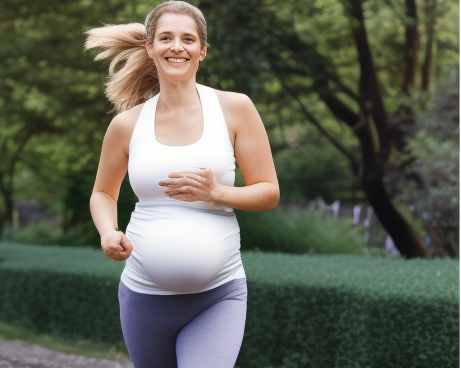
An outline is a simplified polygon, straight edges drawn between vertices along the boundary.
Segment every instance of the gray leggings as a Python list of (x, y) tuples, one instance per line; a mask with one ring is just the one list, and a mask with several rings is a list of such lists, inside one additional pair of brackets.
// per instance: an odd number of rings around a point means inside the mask
[(233, 368), (238, 355), (243, 337), (246, 316), (247, 296), (246, 279), (236, 279), (216, 288), (200, 293), (173, 295), (155, 295), (138, 293), (128, 289), (121, 281), (119, 288), (120, 315), (123, 334), (131, 360), (135, 368)]

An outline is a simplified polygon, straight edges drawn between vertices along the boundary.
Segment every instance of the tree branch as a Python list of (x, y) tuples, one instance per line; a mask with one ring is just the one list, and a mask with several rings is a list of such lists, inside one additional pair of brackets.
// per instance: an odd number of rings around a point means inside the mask
[(354, 173), (358, 173), (359, 169), (359, 164), (351, 153), (337, 140), (326, 130), (322, 127), (319, 121), (310, 113), (294, 91), (287, 85), (283, 79), (279, 79), (283, 87), (292, 97), (296, 101), (300, 107), (302, 112), (307, 119), (315, 126), (328, 141), (345, 156), (346, 156), (350, 163), (352, 169)]

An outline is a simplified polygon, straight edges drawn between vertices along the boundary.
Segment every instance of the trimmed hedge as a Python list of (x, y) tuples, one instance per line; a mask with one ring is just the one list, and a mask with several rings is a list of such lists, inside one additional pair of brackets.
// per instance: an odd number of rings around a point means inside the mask
[[(301, 256), (252, 252), (243, 252), (243, 258), (248, 278), (249, 296), (247, 323), (244, 340), (238, 362), (239, 368), (364, 368), (368, 367), (443, 368), (459, 367), (459, 266), (457, 260), (445, 259), (421, 260), (384, 259), (355, 256)], [(0, 321), (73, 339), (88, 339), (123, 346), (118, 314), (117, 289), (123, 263), (106, 260), (101, 251), (88, 248), (69, 248), (30, 246), (0, 242)]]
[(391, 368), (438, 368), (459, 367), (459, 266), (456, 260), (445, 259), (421, 260), (386, 259), (351, 256), (291, 256), (283, 254), (265, 254), (249, 253), (244, 257), (249, 283), (249, 308), (247, 329), (245, 334), (244, 347), (239, 357), (242, 367), (264, 367), (291, 368), (310, 367), (363, 368), (368, 367)]
[(38, 332), (49, 333), (71, 339), (86, 339), (110, 343), (123, 347), (123, 338), (119, 324), (119, 314), (117, 290), (118, 286), (118, 278), (123, 268), (123, 263), (108, 261), (99, 249), (44, 246), (31, 246), (8, 243), (0, 243), (0, 278), (0, 320), (13, 325), (32, 329)]

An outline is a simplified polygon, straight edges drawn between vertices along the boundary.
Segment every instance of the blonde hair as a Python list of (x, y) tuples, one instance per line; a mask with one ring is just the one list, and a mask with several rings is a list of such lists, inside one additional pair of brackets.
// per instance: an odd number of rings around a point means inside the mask
[(86, 32), (87, 38), (85, 45), (85, 50), (99, 48), (103, 50), (95, 56), (95, 60), (101, 60), (106, 59), (110, 60), (109, 72), (105, 93), (109, 101), (114, 104), (114, 110), (118, 113), (129, 109), (147, 100), (159, 92), (159, 83), (155, 64), (148, 55), (145, 46), (146, 42), (153, 42), (158, 21), (162, 15), (169, 13), (189, 15), (193, 18), (196, 24), (202, 48), (208, 46), (207, 37), (206, 21), (201, 11), (195, 7), (183, 1), (169, 0), (159, 5), (148, 14), (145, 21), (145, 25), (138, 23), (133, 23), (118, 25), (110, 25), (92, 29)]

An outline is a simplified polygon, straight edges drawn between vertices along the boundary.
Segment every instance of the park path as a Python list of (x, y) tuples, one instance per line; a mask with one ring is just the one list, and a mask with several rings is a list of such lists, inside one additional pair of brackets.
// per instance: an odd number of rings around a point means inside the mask
[(11, 341), (0, 339), (0, 368), (133, 368), (132, 364), (127, 361), (123, 362), (105, 359), (92, 358), (70, 354), (66, 354), (54, 351), (37, 345), (29, 344), (19, 341)]

